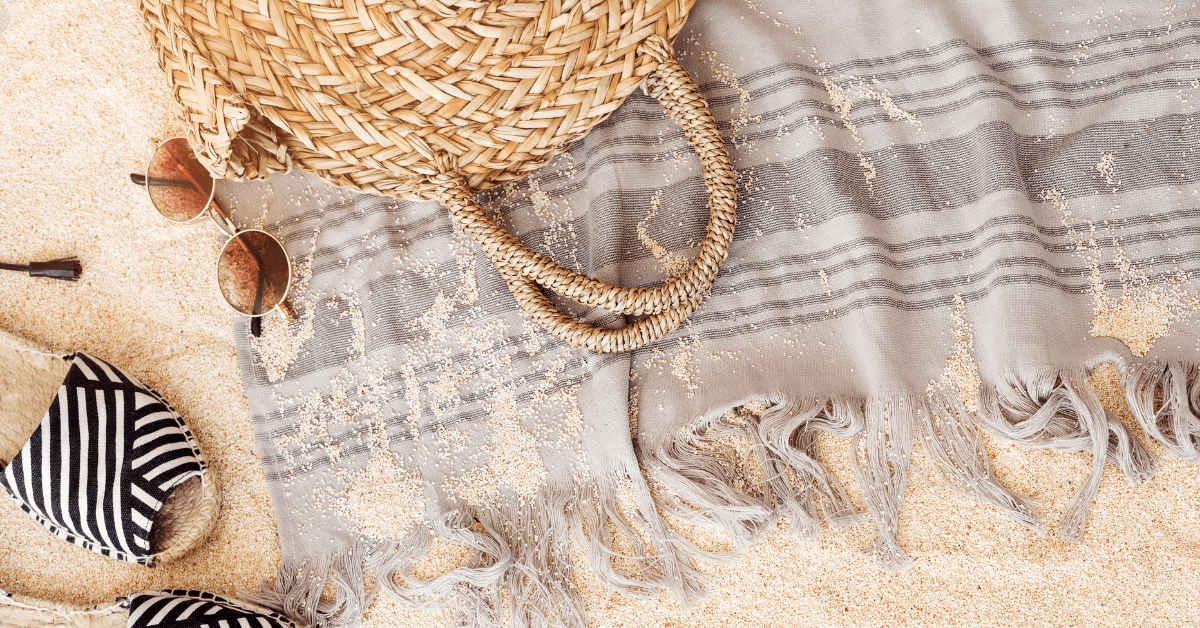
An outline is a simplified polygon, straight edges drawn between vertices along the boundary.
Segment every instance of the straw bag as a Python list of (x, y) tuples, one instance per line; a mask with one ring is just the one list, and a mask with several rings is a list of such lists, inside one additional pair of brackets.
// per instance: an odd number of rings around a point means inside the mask
[[(596, 351), (627, 351), (662, 337), (689, 316), (709, 290), (731, 242), (735, 220), (735, 179), (721, 136), (701, 94), (672, 54), (669, 42), (681, 30), (692, 0), (142, 0), (143, 14), (168, 81), (190, 127), (190, 139), (201, 161), (219, 178), (257, 178), (295, 166), (344, 187), (408, 199), (438, 199), (495, 264), (526, 313), (547, 330), (570, 343)], [(628, 288), (590, 279), (532, 251), (498, 225), (473, 199), (473, 192), (518, 179), (585, 134), (608, 115), (640, 84), (659, 100), (684, 131), (700, 157), (709, 194), (710, 221), (698, 255), (688, 271), (655, 288)], [(583, 324), (554, 306), (539, 285), (585, 305), (642, 318), (622, 330), (603, 329)]]

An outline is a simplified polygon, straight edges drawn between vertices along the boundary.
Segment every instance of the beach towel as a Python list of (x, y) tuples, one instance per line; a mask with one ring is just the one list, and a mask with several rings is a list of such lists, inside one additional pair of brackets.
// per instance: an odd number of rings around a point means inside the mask
[[(1134, 484), (1152, 477), (1156, 463), (1143, 438), (1188, 461), (1200, 461), (1197, 311), (1200, 222), (1194, 103), (1200, 101), (1200, 13), (1179, 3), (1130, 2), (1119, 8), (1052, 7), (1036, 2), (801, 3), (782, 0), (698, 1), (674, 49), (701, 88), (722, 128), (739, 179), (738, 222), (733, 248), (708, 297), (678, 331), (633, 353), (600, 355), (569, 347), (523, 319), (503, 280), (436, 205), (349, 193), (300, 172), (219, 186), (217, 197), (244, 224), (258, 224), (282, 238), (295, 261), (297, 321), (269, 317), (258, 340), (237, 320), (238, 356), (278, 521), (284, 560), (280, 577), (258, 600), (308, 625), (353, 626), (379, 590), (410, 604), (454, 604), (462, 626), (496, 625), (506, 600), (514, 626), (583, 626), (587, 620), (571, 581), (570, 542), (585, 548), (591, 569), (613, 590), (632, 595), (673, 594), (685, 607), (707, 593), (695, 561), (709, 558), (672, 530), (663, 514), (719, 526), (744, 548), (781, 523), (809, 539), (836, 525), (872, 525), (877, 540), (863, 551), (883, 569), (900, 570), (909, 563), (898, 518), (912, 455), (919, 446), (951, 488), (991, 504), (1034, 533), (1081, 539), (1104, 465), (1112, 462)], [(652, 98), (636, 93), (585, 138), (525, 179), (479, 194), (479, 201), (526, 244), (583, 273), (624, 285), (652, 285), (687, 267), (708, 216), (700, 167), (684, 136)], [(1095, 464), (1051, 532), (1027, 499), (1006, 489), (989, 467), (984, 434), (1018, 445), (1091, 453)], [(1105, 411), (1086, 378), (1106, 364), (1118, 370), (1139, 433)], [(820, 433), (850, 440), (860, 505), (822, 463)], [(438, 539), (463, 547), (461, 567), (426, 580), (411, 571)], [(621, 316), (575, 309), (582, 320), (613, 327), (630, 323)]]

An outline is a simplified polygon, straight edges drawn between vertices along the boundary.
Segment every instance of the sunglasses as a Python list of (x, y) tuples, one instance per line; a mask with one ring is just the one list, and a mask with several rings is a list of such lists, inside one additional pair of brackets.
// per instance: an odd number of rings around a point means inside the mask
[(220, 230), (230, 236), (217, 257), (217, 281), (226, 303), (237, 313), (252, 317), (251, 330), (257, 337), (261, 332), (261, 317), (278, 308), (287, 318), (295, 318), (295, 313), (286, 299), (292, 280), (290, 257), (279, 240), (267, 232), (256, 229), (238, 230), (229, 217), (214, 200), (215, 184), (213, 178), (195, 156), (186, 138), (179, 137), (166, 140), (156, 148), (147, 166), (145, 175), (130, 174), (133, 183), (145, 187), (155, 208), (168, 220), (180, 224), (194, 222), (204, 216), (210, 217)]

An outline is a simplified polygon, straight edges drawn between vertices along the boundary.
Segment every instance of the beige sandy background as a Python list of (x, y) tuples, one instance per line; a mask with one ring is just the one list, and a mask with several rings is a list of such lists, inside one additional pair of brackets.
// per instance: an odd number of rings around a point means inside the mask
[[(11, 18), (0, 36), (0, 261), (23, 262), (76, 255), (84, 261), (84, 278), (75, 285), (0, 272), (0, 326), (60, 351), (84, 350), (113, 362), (161, 392), (191, 424), (225, 496), (218, 528), (202, 547), (177, 563), (153, 570), (109, 560), (52, 538), (7, 498), (0, 498), (0, 588), (14, 593), (79, 603), (95, 603), (149, 588), (198, 588), (230, 596), (274, 577), (281, 553), (236, 361), (229, 314), (216, 289), (213, 264), (220, 243), (211, 225), (174, 226), (163, 221), (127, 174), (142, 169), (156, 141), (178, 134), (169, 96), (148, 44), (134, 0), (0, 0)], [(869, 529), (832, 530), (816, 543), (776, 534), (733, 565), (705, 566), (717, 593), (700, 607), (683, 614), (671, 600), (633, 600), (604, 591), (576, 561), (592, 626), (869, 626), (926, 625), (1096, 626), (1189, 625), (1200, 623), (1200, 472), (1149, 446), (1165, 462), (1153, 482), (1130, 488), (1114, 468), (1108, 468), (1082, 545), (1067, 545), (1054, 537), (1038, 538), (974, 501), (948, 493), (919, 455), (902, 516), (902, 539), (915, 564), (895, 577), (879, 571), (856, 552), (868, 543)], [(997, 472), (1008, 486), (1040, 501), (1046, 522), (1053, 528), (1066, 501), (1089, 472), (1090, 458), (992, 446)], [(449, 612), (404, 611), (383, 599), (367, 615), (368, 626), (436, 626), (450, 623)], [(825, 438), (825, 462), (853, 491), (846, 442)], [(720, 535), (706, 528), (680, 527), (706, 548), (727, 547)], [(1094, 376), (1114, 411), (1123, 412), (1113, 384), (1115, 371)], [(444, 563), (431, 557), (421, 571), (434, 574)]]

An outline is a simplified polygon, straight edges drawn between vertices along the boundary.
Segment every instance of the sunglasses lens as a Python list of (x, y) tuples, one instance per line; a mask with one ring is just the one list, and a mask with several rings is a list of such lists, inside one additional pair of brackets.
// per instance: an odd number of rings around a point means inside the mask
[(186, 138), (174, 138), (161, 145), (155, 152), (147, 169), (147, 189), (154, 205), (163, 216), (174, 222), (185, 222), (195, 219), (205, 210), (213, 193), (214, 183), (212, 177), (196, 158)]
[(267, 313), (280, 304), (285, 297), (290, 277), (290, 261), (280, 241), (265, 232), (252, 230), (239, 233), (227, 242), (218, 259), (218, 282), (223, 295), (233, 308), (244, 315), (257, 316)]

